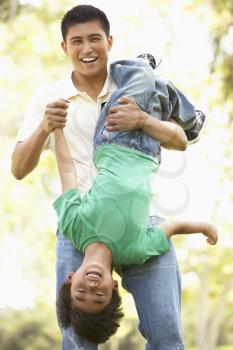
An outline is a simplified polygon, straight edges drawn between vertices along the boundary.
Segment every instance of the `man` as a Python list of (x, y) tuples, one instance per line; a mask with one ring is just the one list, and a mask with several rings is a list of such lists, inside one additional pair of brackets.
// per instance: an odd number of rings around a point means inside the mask
[[(42, 151), (46, 148), (54, 149), (53, 129), (65, 127), (65, 133), (72, 157), (75, 161), (78, 181), (78, 187), (82, 195), (88, 191), (94, 178), (95, 172), (92, 162), (92, 142), (97, 118), (103, 105), (115, 90), (116, 86), (107, 70), (108, 53), (111, 49), (113, 40), (109, 33), (109, 22), (103, 12), (89, 5), (79, 5), (68, 12), (64, 17), (62, 23), (62, 47), (74, 67), (71, 75), (38, 93), (33, 99), (24, 122), (17, 137), (17, 144), (12, 156), (12, 172), (17, 179), (22, 179), (37, 166)], [(133, 295), (139, 318), (139, 329), (142, 335), (147, 339), (147, 350), (183, 350), (180, 322), (180, 276), (172, 243), (170, 251), (162, 256), (153, 258), (141, 266), (133, 266), (122, 269), (121, 273), (123, 286)], [(121, 100), (122, 105), (111, 108), (108, 117), (108, 131), (142, 129), (149, 135), (158, 140), (163, 147), (171, 149), (184, 150), (188, 144), (185, 134), (181, 128), (173, 122), (161, 121), (156, 119), (145, 113), (141, 113), (135, 102), (126, 97)], [(81, 263), (83, 256), (73, 248), (71, 242), (65, 239), (59, 232), (57, 238), (57, 291), (64, 281), (68, 272), (76, 270)], [(75, 335), (72, 328), (62, 329), (63, 337), (63, 350), (91, 350), (98, 349), (96, 345), (89, 343)], [(162, 221), (158, 218), (152, 217), (149, 223), (155, 225)], [(70, 103), (68, 110), (64, 99), (69, 99)], [(158, 143), (158, 159), (160, 156), (160, 147)]]

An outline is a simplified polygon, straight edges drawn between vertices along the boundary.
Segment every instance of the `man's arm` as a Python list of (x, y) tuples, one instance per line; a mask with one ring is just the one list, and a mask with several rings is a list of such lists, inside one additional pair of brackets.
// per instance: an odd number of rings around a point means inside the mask
[(23, 141), (17, 143), (12, 155), (12, 173), (15, 178), (19, 180), (23, 178), (33, 170), (37, 165), (39, 161), (41, 153), (43, 149), (44, 144), (49, 134), (56, 128), (64, 128), (66, 121), (68, 102), (62, 99), (51, 103), (46, 106), (44, 117), (42, 121), (35, 131), (32, 134), (32, 135)]
[(122, 105), (110, 107), (109, 114), (107, 118), (108, 130), (113, 131), (119, 130), (124, 131), (139, 129), (143, 129), (148, 135), (158, 140), (163, 147), (169, 149), (184, 151), (187, 147), (188, 143), (187, 138), (183, 129), (171, 118), (167, 121), (163, 121), (155, 119), (147, 113), (141, 110), (136, 103), (131, 99), (127, 97), (122, 97), (118, 102), (122, 103)]

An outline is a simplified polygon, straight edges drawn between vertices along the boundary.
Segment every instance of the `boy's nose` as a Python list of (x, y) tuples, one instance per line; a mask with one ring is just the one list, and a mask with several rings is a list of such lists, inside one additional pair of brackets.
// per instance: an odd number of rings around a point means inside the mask
[(98, 283), (93, 281), (88, 281), (86, 282), (88, 286), (93, 287), (97, 287), (98, 285)]

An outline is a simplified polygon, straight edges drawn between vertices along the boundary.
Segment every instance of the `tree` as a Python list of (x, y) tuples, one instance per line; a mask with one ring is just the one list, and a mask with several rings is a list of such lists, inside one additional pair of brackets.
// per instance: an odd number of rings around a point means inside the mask
[(17, 14), (19, 9), (19, 1), (17, 0), (1, 0), (0, 5), (0, 21), (5, 21), (13, 19)]

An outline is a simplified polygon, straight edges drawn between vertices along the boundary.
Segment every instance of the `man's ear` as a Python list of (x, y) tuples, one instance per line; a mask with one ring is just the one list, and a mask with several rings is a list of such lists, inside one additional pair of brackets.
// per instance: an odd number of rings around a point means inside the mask
[(112, 47), (113, 43), (113, 38), (110, 34), (107, 40), (108, 40), (108, 51), (110, 51)]
[(61, 46), (66, 55), (68, 55), (67, 50), (67, 46), (65, 41), (62, 41), (61, 44)]
[(72, 282), (72, 278), (74, 274), (74, 272), (69, 272), (66, 279), (66, 283), (68, 284)]
[(118, 282), (119, 281), (115, 280), (113, 282), (113, 290), (116, 291), (118, 290)]

